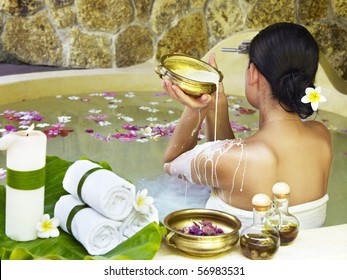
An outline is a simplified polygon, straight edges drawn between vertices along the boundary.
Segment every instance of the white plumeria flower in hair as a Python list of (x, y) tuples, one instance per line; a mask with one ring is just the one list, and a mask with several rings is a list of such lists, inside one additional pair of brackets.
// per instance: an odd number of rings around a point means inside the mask
[(142, 191), (137, 192), (135, 199), (133, 204), (135, 209), (139, 212), (145, 214), (149, 214), (150, 212), (150, 208), (153, 203), (153, 198), (149, 196), (147, 196), (148, 191), (147, 189), (143, 189)]
[(43, 238), (55, 237), (59, 236), (59, 231), (57, 227), (61, 224), (60, 223), (59, 219), (55, 218), (50, 219), (50, 215), (46, 214), (41, 218), (41, 221), (37, 223), (36, 228), (38, 232), (38, 237)]
[(313, 111), (315, 111), (317, 110), (319, 106), (319, 102), (325, 102), (328, 100), (322, 95), (321, 94), (321, 87), (317, 86), (319, 87), (314, 88), (310, 87), (306, 88), (305, 93), (307, 95), (305, 95), (301, 98), (301, 102), (304, 103), (311, 103), (311, 107)]

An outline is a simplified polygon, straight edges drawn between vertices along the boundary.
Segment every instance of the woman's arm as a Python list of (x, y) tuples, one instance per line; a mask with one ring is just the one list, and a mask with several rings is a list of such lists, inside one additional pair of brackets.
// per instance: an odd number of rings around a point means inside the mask
[[(213, 106), (210, 106), (210, 109), (207, 114), (206, 119), (206, 140), (209, 141), (217, 140), (234, 139), (235, 137), (230, 125), (230, 122), (228, 108), (228, 102), (227, 98), (225, 94), (223, 83), (221, 82), (218, 87), (218, 95), (215, 96), (219, 98), (218, 99)], [(212, 53), (209, 59), (209, 64), (216, 68), (217, 66), (215, 59), (215, 55)], [(217, 122), (215, 121), (217, 116)], [(214, 129), (216, 125), (216, 130)], [(217, 109), (216, 104), (218, 107)]]
[(181, 117), (176, 127), (172, 136), (169, 141), (168, 145), (164, 154), (164, 162), (170, 162), (183, 153), (193, 148), (197, 144), (197, 140), (200, 128), (203, 121), (211, 104), (212, 98), (209, 94), (205, 94), (198, 98), (196, 98), (186, 95), (180, 88), (173, 84), (168, 80), (163, 80), (163, 87), (169, 96), (181, 102), (185, 107)]
[[(218, 102), (216, 102), (216, 93), (210, 94), (204, 94), (197, 98), (185, 94), (179, 87), (175, 85), (169, 80), (164, 79), (162, 86), (169, 96), (177, 100), (185, 106), (183, 113), (176, 127), (172, 136), (169, 141), (167, 148), (164, 154), (164, 162), (170, 162), (183, 153), (190, 150), (196, 146), (199, 132), (202, 122), (206, 119), (206, 131), (207, 141), (230, 139), (234, 139), (235, 137), (230, 126), (228, 107), (228, 101), (224, 91), (223, 83), (219, 83)], [(213, 66), (217, 68), (214, 54), (210, 55), (209, 63)], [(216, 140), (215, 137), (215, 124), (217, 129)], [(215, 121), (216, 113), (218, 118), (217, 122)], [(218, 108), (215, 107), (217, 103)]]

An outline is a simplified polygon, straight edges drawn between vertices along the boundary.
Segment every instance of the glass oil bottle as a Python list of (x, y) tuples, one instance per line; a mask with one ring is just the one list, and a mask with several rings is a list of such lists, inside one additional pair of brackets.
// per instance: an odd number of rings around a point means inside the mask
[(280, 245), (282, 246), (291, 244), (295, 240), (298, 235), (299, 231), (299, 222), (297, 218), (293, 215), (288, 212), (288, 208), (289, 200), (290, 189), (289, 185), (283, 182), (278, 182), (272, 186), (272, 191), (274, 195), (274, 211), (273, 211), (270, 219), (272, 224), (277, 224), (277, 228), (279, 232), (280, 236)]
[(255, 260), (263, 260), (272, 258), (277, 251), (280, 245), (280, 239), (279, 234), (276, 228), (272, 226), (268, 221), (268, 212), (271, 206), (272, 201), (271, 201), (270, 197), (265, 194), (258, 194), (253, 197), (252, 201), (253, 207), (253, 222), (252, 226), (247, 227), (241, 232), (240, 243), (241, 248), (242, 252), (247, 258)]

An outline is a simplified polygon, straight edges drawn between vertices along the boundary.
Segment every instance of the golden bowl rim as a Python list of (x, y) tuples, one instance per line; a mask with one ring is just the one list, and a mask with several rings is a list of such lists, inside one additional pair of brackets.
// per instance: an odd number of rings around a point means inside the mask
[(195, 60), (200, 63), (204, 65), (208, 68), (210, 68), (216, 72), (219, 76), (219, 82), (221, 82), (223, 80), (224, 76), (221, 71), (217, 69), (217, 68), (202, 60), (188, 55), (182, 54), (165, 54), (167, 55), (163, 55), (160, 59), (161, 67), (162, 65), (165, 69), (167, 71), (172, 75), (178, 76), (181, 79), (185, 82), (190, 83), (199, 83), (203, 85), (214, 85), (214, 83), (210, 82), (197, 81), (192, 79), (187, 78), (174, 72), (166, 67), (165, 65), (165, 61), (167, 58), (171, 58), (176, 56), (179, 57), (183, 57), (188, 59)]

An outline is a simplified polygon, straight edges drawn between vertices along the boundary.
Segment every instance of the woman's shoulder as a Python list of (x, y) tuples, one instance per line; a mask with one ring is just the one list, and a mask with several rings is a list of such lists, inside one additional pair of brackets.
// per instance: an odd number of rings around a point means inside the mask
[(305, 121), (303, 122), (305, 126), (309, 129), (309, 131), (315, 135), (317, 135), (317, 139), (319, 139), (319, 138), (329, 142), (330, 144), (331, 140), (331, 136), (329, 131), (325, 124), (319, 121), (313, 120), (309, 120), (311, 121)]
[(246, 161), (250, 165), (259, 163), (262, 166), (273, 165), (276, 160), (276, 155), (273, 148), (261, 137), (255, 136), (250, 137), (240, 140), (235, 141), (239, 144), (236, 149), (232, 149), (227, 153), (227, 158), (233, 158), (236, 165), (238, 165)]

